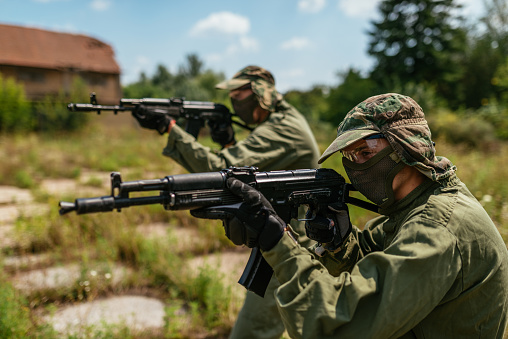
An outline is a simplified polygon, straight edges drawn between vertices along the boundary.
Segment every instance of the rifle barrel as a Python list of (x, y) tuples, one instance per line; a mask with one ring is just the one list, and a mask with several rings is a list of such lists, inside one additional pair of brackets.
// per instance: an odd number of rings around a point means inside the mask
[(86, 104), (74, 103), (70, 103), (67, 107), (69, 111), (74, 111), (72, 112), (81, 111), (99, 111), (103, 110), (118, 111), (132, 111), (136, 108), (133, 106), (105, 105)]
[(59, 202), (59, 208), (60, 206), (59, 213), (61, 215), (63, 215), (73, 211), (76, 211), (76, 204), (71, 202), (68, 202), (63, 201)]

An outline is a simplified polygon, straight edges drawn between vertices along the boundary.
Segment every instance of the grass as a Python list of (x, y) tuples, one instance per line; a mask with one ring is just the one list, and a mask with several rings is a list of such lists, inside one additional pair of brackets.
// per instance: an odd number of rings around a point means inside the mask
[[(189, 338), (203, 336), (220, 338), (226, 337), (241, 306), (221, 280), (221, 273), (210, 267), (204, 267), (194, 276), (182, 267), (183, 259), (197, 255), (227, 250), (234, 247), (225, 236), (219, 222), (195, 219), (186, 211), (167, 212), (160, 206), (142, 206), (125, 209), (121, 212), (77, 216), (73, 214), (59, 216), (57, 209), (58, 200), (70, 201), (81, 196), (49, 193), (40, 188), (45, 179), (77, 179), (87, 170), (94, 174), (80, 184), (96, 190), (104, 189), (103, 195), (109, 194), (109, 188), (101, 186), (109, 171), (121, 171), (123, 180), (153, 179), (186, 172), (169, 158), (160, 155), (167, 139), (154, 132), (136, 128), (129, 123), (119, 125), (91, 124), (79, 133), (56, 135), (0, 135), (0, 185), (11, 185), (31, 190), (37, 202), (48, 205), (49, 211), (39, 216), (21, 216), (16, 220), (15, 233), (16, 246), (5, 250), (4, 255), (50, 254), (44, 265), (62, 265), (79, 262), (81, 273), (75, 284), (65, 288), (21, 294), (10, 285), (9, 276), (29, 268), (8, 269), (0, 278), (0, 318), (8, 319), (11, 324), (8, 329), (5, 321), (0, 324), (0, 333), (13, 333), (0, 338), (29, 337), (59, 337), (39, 319), (39, 315), (48, 313), (57, 305), (135, 291), (142, 291), (171, 302), (166, 311), (167, 319), (165, 329), (147, 334), (133, 333), (124, 325), (87, 328), (81, 336), (69, 336), (69, 338), (163, 338), (170, 337)], [(459, 176), (483, 205), (496, 224), (506, 243), (508, 240), (508, 183), (503, 179), (508, 177), (508, 145), (500, 144), (498, 148), (487, 151), (451, 145), (437, 140), (438, 155), (449, 157), (457, 166)], [(171, 231), (178, 227), (192, 228), (203, 241), (183, 252), (173, 245), (179, 242), (178, 235)], [(146, 237), (137, 230), (137, 225), (160, 222), (171, 226), (167, 237)], [(376, 214), (351, 206), (350, 211), (353, 222), (360, 226)], [(128, 268), (130, 273), (121, 283), (114, 283), (108, 278), (116, 264)], [(328, 132), (317, 134), (321, 150), (325, 149), (334, 137), (333, 127)], [(344, 176), (339, 157), (332, 157), (322, 166), (335, 169)], [(211, 146), (211, 139), (200, 135), (200, 141)]]

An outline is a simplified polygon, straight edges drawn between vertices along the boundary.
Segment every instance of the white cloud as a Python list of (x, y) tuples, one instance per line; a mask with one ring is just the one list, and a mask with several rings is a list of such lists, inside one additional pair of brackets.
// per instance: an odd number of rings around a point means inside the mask
[(238, 42), (231, 45), (227, 48), (226, 49), (225, 55), (230, 55), (228, 56), (234, 55), (241, 52), (257, 52), (259, 49), (259, 44), (257, 40), (253, 38), (245, 36), (242, 36), (238, 41)]
[(223, 55), (218, 53), (211, 53), (213, 54), (208, 54), (204, 56), (204, 58), (207, 62), (212, 63), (217, 63), (223, 60)]
[(226, 58), (230, 58), (241, 53), (251, 53), (258, 52), (260, 48), (260, 45), (257, 39), (251, 37), (243, 36), (238, 39), (238, 41), (232, 44), (225, 48), (223, 52), (219, 53), (212, 53), (208, 54), (204, 57), (206, 61), (212, 63), (216, 63), (224, 61)]
[(144, 66), (150, 64), (150, 58), (142, 55), (138, 55), (135, 60), (138, 65), (140, 65)]
[(96, 11), (104, 11), (108, 10), (111, 6), (112, 5), (112, 1), (108, 0), (93, 0), (90, 4), (91, 8)]
[(360, 17), (364, 18), (373, 16), (376, 12), (380, 0), (339, 0), (338, 5), (339, 9), (343, 11), (347, 15), (351, 17)]
[(258, 51), (259, 47), (259, 43), (258, 42), (255, 38), (244, 36), (240, 38), (239, 42), (242, 49), (242, 50), (249, 51)]
[(224, 60), (235, 56), (242, 53), (251, 53), (258, 52), (260, 48), (259, 41), (251, 37), (244, 36), (239, 38), (237, 42), (231, 44), (227, 47), (220, 53), (211, 53), (204, 56), (205, 60), (210, 63), (216, 63), (224, 61)]
[(314, 13), (316, 13), (322, 10), (326, 4), (326, 0), (299, 0), (298, 5), (298, 9), (303, 12)]
[(248, 18), (231, 12), (216, 12), (203, 19), (198, 21), (191, 29), (189, 35), (196, 37), (204, 37), (212, 35), (226, 35), (233, 39), (230, 45), (226, 47), (219, 53), (208, 54), (205, 58), (210, 62), (219, 62), (227, 58), (233, 57), (238, 54), (243, 53), (252, 53), (258, 51), (260, 45), (257, 39), (248, 36), (250, 29), (250, 22)]
[(294, 37), (289, 40), (286, 41), (281, 44), (281, 49), (286, 50), (301, 50), (310, 45), (310, 41), (307, 38), (303, 37)]
[(231, 35), (246, 35), (250, 30), (250, 23), (249, 19), (243, 16), (229, 12), (217, 12), (211, 14), (207, 17), (197, 22), (192, 28), (190, 32), (191, 36), (201, 36), (206, 35), (209, 33), (217, 33)]

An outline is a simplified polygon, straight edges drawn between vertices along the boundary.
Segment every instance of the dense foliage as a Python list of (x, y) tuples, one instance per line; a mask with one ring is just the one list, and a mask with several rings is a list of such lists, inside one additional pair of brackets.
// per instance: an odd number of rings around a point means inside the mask
[(453, 16), (459, 6), (452, 0), (385, 0), (380, 3), (379, 8), (381, 19), (372, 23), (368, 53), (376, 59), (376, 63), (370, 77), (382, 88), (392, 88), (397, 82), (404, 83), (410, 82), (431, 84), (436, 86), (441, 95), (451, 102), (455, 102), (457, 82), (461, 73), (460, 63), (465, 47), (465, 31), (463, 27), (457, 25), (462, 20), (460, 16)]
[(151, 78), (143, 72), (137, 82), (125, 86), (123, 90), (125, 97), (138, 98), (148, 97), (159, 98), (185, 97), (188, 100), (207, 101), (224, 102), (227, 97), (227, 93), (223, 91), (217, 91), (214, 86), (225, 78), (223, 73), (217, 73), (211, 70), (203, 70), (203, 63), (196, 54), (191, 54), (186, 56), (186, 64), (180, 65), (177, 73), (173, 74), (162, 64), (158, 65), (154, 74)]
[(83, 81), (79, 78), (74, 79), (70, 93), (65, 93), (62, 91), (56, 95), (48, 95), (42, 100), (38, 102), (29, 102), (26, 97), (23, 86), (15, 81), (11, 78), (3, 78), (0, 72), (0, 132), (22, 132), (33, 131), (46, 132), (69, 131), (77, 130), (85, 125), (87, 120), (87, 116), (83, 114), (72, 114), (67, 109), (67, 105), (68, 101), (83, 102), (89, 101)]
[(0, 132), (14, 131), (32, 128), (32, 120), (30, 114), (30, 105), (26, 98), (23, 86), (17, 83), (13, 79), (1, 77), (3, 76), (0, 72)]

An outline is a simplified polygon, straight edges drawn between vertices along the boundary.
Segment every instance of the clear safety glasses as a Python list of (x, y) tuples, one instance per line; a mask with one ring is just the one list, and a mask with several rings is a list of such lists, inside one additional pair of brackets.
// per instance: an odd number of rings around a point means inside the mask
[(386, 142), (381, 141), (385, 137), (381, 134), (375, 134), (360, 140), (363, 141), (355, 147), (351, 149), (347, 148), (341, 151), (343, 157), (353, 162), (358, 163), (364, 163), (375, 155), (387, 146)]

